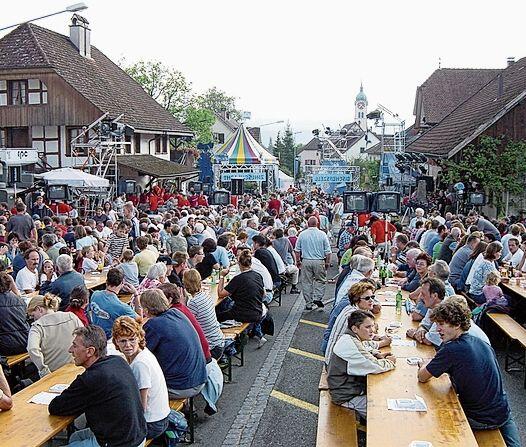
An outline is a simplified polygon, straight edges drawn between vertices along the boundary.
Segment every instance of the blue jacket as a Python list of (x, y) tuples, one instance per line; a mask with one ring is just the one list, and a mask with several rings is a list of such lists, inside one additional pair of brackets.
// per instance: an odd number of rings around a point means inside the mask
[(146, 344), (148, 348), (156, 357), (164, 374), (168, 388), (174, 390), (183, 390), (204, 384), (207, 380), (206, 362), (197, 333), (188, 319), (181, 311), (172, 308), (147, 321), (144, 325)]
[(71, 271), (61, 274), (54, 282), (45, 282), (41, 287), (41, 293), (50, 293), (59, 296), (61, 299), (59, 310), (64, 311), (69, 304), (71, 291), (76, 287), (85, 285), (84, 278), (81, 274), (75, 271)]

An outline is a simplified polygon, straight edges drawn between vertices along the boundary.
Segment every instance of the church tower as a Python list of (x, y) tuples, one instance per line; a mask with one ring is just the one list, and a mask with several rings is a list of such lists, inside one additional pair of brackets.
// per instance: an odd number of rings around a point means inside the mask
[(363, 90), (363, 86), (361, 83), (360, 87), (360, 91), (357, 95), (355, 101), (355, 122), (358, 123), (363, 131), (367, 131), (367, 104), (368, 106), (367, 98)]

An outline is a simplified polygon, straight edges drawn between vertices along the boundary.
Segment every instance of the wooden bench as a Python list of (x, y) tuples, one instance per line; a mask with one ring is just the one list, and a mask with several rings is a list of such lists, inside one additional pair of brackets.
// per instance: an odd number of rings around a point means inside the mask
[(473, 432), (478, 443), (479, 447), (505, 447), (506, 445), (504, 440), (498, 428), (493, 430), (481, 430)]
[(328, 373), (327, 372), (325, 364), (322, 369), (322, 371), (319, 383), (319, 388), (318, 386), (319, 391), (325, 391), (329, 390), (328, 381), (327, 382), (328, 377)]
[[(183, 408), (186, 401), (186, 399), (170, 399), (169, 404), (170, 408), (176, 411), (182, 411)], [(149, 446), (154, 440), (153, 438), (151, 439), (147, 439), (145, 443), (145, 446)]]
[(23, 362), (29, 358), (29, 356), (27, 352), (21, 354), (9, 356), (6, 357), (8, 366), (11, 368), (12, 367)]
[[(224, 335), (225, 339), (235, 340), (239, 338), (242, 334), (246, 332), (250, 325), (250, 323), (243, 323), (242, 325), (234, 327), (226, 328), (221, 329)], [(228, 355), (227, 363), (226, 367), (221, 368), (227, 379), (227, 383), (232, 381), (232, 356), (229, 356)], [(244, 343), (240, 343), (240, 347), (238, 355), (234, 355), (234, 357), (240, 361), (239, 366), (244, 366)]]
[[(511, 356), (510, 351), (511, 342), (517, 342), (524, 348), (526, 348), (526, 329), (507, 314), (493, 313), (488, 313), (487, 315), (504, 333), (507, 336), (506, 341), (506, 346), (505, 369), (509, 373), (511, 365), (518, 364), (524, 367), (525, 363), (524, 356), (516, 357)], [(524, 387), (526, 388), (526, 375), (525, 373)]]
[(329, 391), (325, 390), (320, 392), (318, 421), (316, 447), (349, 447), (358, 446), (356, 417), (354, 411), (332, 403), (330, 396)]

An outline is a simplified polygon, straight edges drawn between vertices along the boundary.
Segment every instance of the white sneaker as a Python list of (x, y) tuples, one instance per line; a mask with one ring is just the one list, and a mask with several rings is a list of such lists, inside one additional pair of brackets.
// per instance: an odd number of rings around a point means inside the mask
[(258, 344), (257, 349), (259, 349), (268, 341), (265, 337), (261, 337), (259, 340)]

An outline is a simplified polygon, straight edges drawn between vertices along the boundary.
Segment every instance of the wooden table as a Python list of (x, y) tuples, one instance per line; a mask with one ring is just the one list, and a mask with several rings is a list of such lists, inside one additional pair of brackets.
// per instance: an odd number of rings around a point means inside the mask
[(41, 379), (28, 387), (13, 395), (13, 407), (10, 411), (0, 412), (0, 447), (35, 447), (41, 445), (66, 428), (73, 421), (74, 417), (53, 416), (49, 415), (47, 406), (27, 402), (30, 398), (42, 391), (48, 391), (51, 386), (61, 383), (71, 383), (84, 369), (72, 364), (68, 364)]
[(83, 274), (86, 287), (91, 290), (106, 284), (107, 276), (107, 271), (101, 271), (103, 272), (89, 273)]
[[(411, 316), (406, 313), (405, 308), (402, 308), (402, 313), (397, 316), (395, 306), (388, 306), (384, 305), (381, 312), (375, 317), (379, 327), (379, 334), (383, 335), (387, 326), (392, 322), (399, 322), (403, 325), (392, 333), (400, 336), (402, 340), (412, 340), (405, 335), (407, 330), (411, 328), (416, 329), (420, 323), (412, 321)], [(416, 347), (402, 346), (393, 346), (382, 348), (382, 351), (390, 351), (397, 357), (408, 357), (417, 356), (426, 359), (432, 358), (435, 354), (435, 350), (433, 346), (416, 343)], [(395, 297), (385, 292), (393, 292), (393, 288), (385, 288), (375, 294), (381, 303), (385, 301), (387, 297)], [(409, 292), (403, 291), (403, 298), (408, 299)]]
[[(418, 344), (414, 347), (389, 347), (384, 349), (392, 352), (397, 358), (396, 368), (392, 371), (381, 374), (367, 376), (368, 415), (367, 422), (367, 447), (407, 447), (411, 442), (416, 440), (432, 442), (434, 447), (444, 446), (451, 447), (457, 446), (468, 447), (478, 445), (447, 374), (437, 379), (433, 378), (428, 383), (419, 383), (417, 377), (418, 366), (409, 365), (406, 360), (407, 357), (415, 356), (427, 359), (434, 357), (434, 347)], [(402, 327), (396, 332), (404, 340), (409, 340), (405, 335), (406, 329), (418, 327), (418, 323), (412, 321), (403, 307), (401, 315), (396, 315), (395, 306), (383, 306), (381, 313), (376, 317), (383, 335), (385, 326), (393, 321), (401, 321)], [(387, 409), (387, 398), (415, 398), (415, 394), (422, 396), (428, 407), (428, 412), (422, 413), (393, 411)], [(391, 296), (382, 292), (397, 290), (392, 287), (387, 287), (376, 293), (380, 302)], [(408, 293), (402, 291), (404, 298), (408, 299)]]
[[(507, 283), (501, 282), (500, 285), (504, 291), (524, 299), (526, 299), (526, 289), (521, 286), (516, 284), (515, 278), (512, 278), (509, 283)], [(522, 278), (521, 279), (521, 283), (526, 283), (526, 279)]]
[[(368, 398), (367, 409), (367, 447), (407, 447), (411, 442), (416, 440), (432, 442), (433, 447), (477, 447), (478, 445), (447, 375), (442, 375), (439, 379), (432, 378), (428, 383), (418, 383), (417, 374), (418, 367), (409, 365), (404, 359), (398, 359), (395, 370), (383, 374), (371, 375), (367, 376), (367, 394)], [(428, 411), (420, 413), (393, 411), (387, 409), (387, 398), (409, 398), (414, 399), (415, 394), (422, 396), (428, 407)]]

